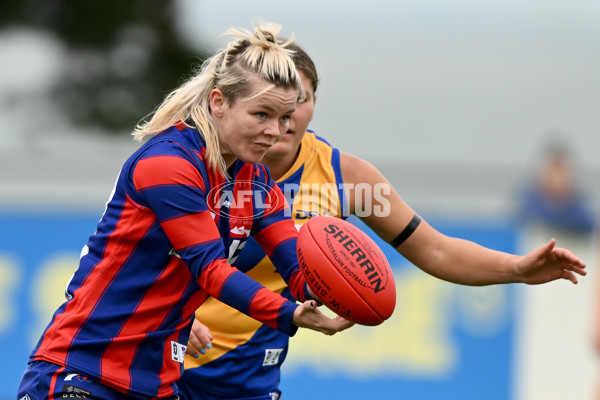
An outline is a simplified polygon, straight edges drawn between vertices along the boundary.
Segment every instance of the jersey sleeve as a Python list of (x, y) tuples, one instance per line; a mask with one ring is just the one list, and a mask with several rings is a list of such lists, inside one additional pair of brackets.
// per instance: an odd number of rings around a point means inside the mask
[(296, 251), (298, 232), (293, 221), (289, 215), (289, 206), (280, 188), (269, 178), (268, 183), (271, 192), (268, 197), (272, 203), (262, 219), (258, 220), (253, 228), (253, 237), (264, 250), (290, 289), (292, 296), (299, 301), (303, 302), (312, 298), (307, 289), (306, 281), (300, 269)]
[(297, 306), (281, 296), (268, 290), (248, 276), (226, 262), (225, 249), (222, 239), (211, 214), (207, 207), (205, 194), (206, 184), (199, 169), (195, 166), (194, 161), (186, 156), (186, 151), (173, 142), (150, 151), (137, 161), (131, 174), (134, 191), (142, 206), (149, 207), (154, 213), (161, 227), (177, 253), (187, 265), (200, 287), (210, 295), (269, 326), (290, 335), (294, 334), (297, 329), (292, 323), (293, 312)]

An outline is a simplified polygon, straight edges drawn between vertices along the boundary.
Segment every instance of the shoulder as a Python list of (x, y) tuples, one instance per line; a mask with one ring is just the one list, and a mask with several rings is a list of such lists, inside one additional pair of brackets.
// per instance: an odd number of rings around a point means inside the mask
[(204, 180), (207, 168), (204, 162), (205, 149), (201, 140), (195, 140), (194, 135), (200, 137), (195, 130), (189, 128), (182, 130), (172, 127), (152, 137), (137, 150), (127, 161), (125, 165), (125, 172), (136, 181), (141, 177), (152, 178), (161, 177), (175, 179), (186, 176)]
[(302, 142), (302, 148), (298, 157), (298, 161), (301, 161), (306, 164), (313, 162), (330, 164), (334, 169), (339, 170), (340, 160), (340, 150), (333, 146), (325, 139), (315, 134), (315, 132), (311, 130), (307, 130)]
[(334, 148), (324, 139), (318, 136), (311, 130), (307, 130), (302, 138), (299, 150), (293, 163), (278, 181), (287, 181), (293, 177), (299, 178), (297, 174), (301, 174), (304, 178), (308, 178), (305, 174), (308, 168), (314, 171), (309, 175), (313, 176), (315, 170), (320, 174), (324, 173), (329, 176), (328, 170), (332, 168), (337, 170), (339, 165), (339, 154), (338, 150)]
[(330, 147), (333, 147), (327, 140), (322, 137), (318, 135), (312, 130), (308, 129), (310, 130), (307, 130), (305, 137), (314, 138), (314, 139), (317, 143), (321, 143)]
[(194, 128), (174, 126), (158, 133), (152, 137), (140, 147), (136, 153), (148, 155), (157, 154), (186, 154), (191, 156), (195, 154), (203, 157), (206, 150), (205, 144), (200, 134)]
[(377, 168), (367, 161), (359, 157), (340, 151), (340, 168), (345, 183), (352, 183), (356, 184), (361, 183), (369, 183), (388, 182)]
[(311, 145), (314, 149), (321, 150), (325, 150), (328, 152), (333, 151), (335, 152), (340, 151), (336, 147), (332, 145), (329, 141), (315, 133), (315, 131), (308, 129), (303, 140), (303, 144), (307, 143)]

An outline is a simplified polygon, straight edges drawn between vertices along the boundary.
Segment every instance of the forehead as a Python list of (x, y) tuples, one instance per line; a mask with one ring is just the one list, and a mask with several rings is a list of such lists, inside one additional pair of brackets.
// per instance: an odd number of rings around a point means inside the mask
[(294, 88), (290, 87), (289, 88), (279, 87), (265, 81), (261, 80), (252, 84), (252, 89), (249, 96), (241, 100), (241, 103), (245, 103), (249, 106), (265, 106), (276, 110), (283, 109), (287, 110), (295, 106), (298, 97), (298, 93)]
[(313, 90), (313, 86), (314, 82), (302, 71), (298, 69), (299, 76), (301, 77), (302, 85), (303, 86), (305, 91), (310, 91), (312, 94)]

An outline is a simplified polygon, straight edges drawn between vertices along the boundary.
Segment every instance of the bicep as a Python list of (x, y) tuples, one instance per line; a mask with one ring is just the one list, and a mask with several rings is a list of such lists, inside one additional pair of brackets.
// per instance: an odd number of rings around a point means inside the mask
[(203, 211), (207, 209), (204, 192), (204, 181), (198, 169), (187, 159), (171, 154), (149, 156), (138, 161), (133, 170), (131, 177), (136, 194), (144, 201), (143, 205), (152, 209), (161, 221), (182, 214)]
[[(351, 211), (365, 222), (380, 238), (389, 243), (393, 241), (406, 230), (416, 214), (401, 198), (386, 178), (373, 166), (365, 161), (353, 156), (347, 156), (346, 163), (342, 162), (342, 172), (346, 183), (346, 178), (357, 187), (357, 183), (361, 183), (373, 188), (370, 195), (355, 190), (347, 195), (354, 197), (354, 205)], [(412, 263), (427, 272), (435, 276), (440, 276), (439, 265), (453, 245), (449, 238), (433, 228), (422, 219), (414, 229), (396, 249)], [(370, 206), (361, 208), (360, 201)]]
[(380, 237), (386, 242), (390, 242), (400, 234), (412, 219), (415, 213), (402, 199), (390, 183), (380, 171), (369, 163), (357, 157), (342, 152), (340, 159), (343, 180), (347, 189), (346, 194), (351, 213), (359, 217)]
[(219, 231), (207, 206), (204, 193), (204, 183), (199, 171), (189, 160), (173, 155), (155, 155), (138, 160), (132, 175), (133, 184), (139, 198), (143, 201), (142, 205), (151, 209), (170, 243), (186, 263), (194, 275), (198, 277), (202, 269), (214, 259), (224, 257), (224, 248)]
[(135, 190), (146, 206), (154, 212), (156, 218), (176, 249), (180, 249), (197, 242), (215, 239), (220, 236), (208, 209), (204, 193), (204, 183), (198, 170), (189, 160), (173, 155), (158, 155), (142, 159), (137, 163), (133, 172), (133, 182)]

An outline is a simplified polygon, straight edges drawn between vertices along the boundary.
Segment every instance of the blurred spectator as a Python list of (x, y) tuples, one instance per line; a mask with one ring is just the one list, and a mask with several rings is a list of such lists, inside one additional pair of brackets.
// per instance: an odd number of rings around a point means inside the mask
[(533, 182), (526, 186), (521, 194), (519, 216), (524, 223), (539, 225), (555, 230), (560, 230), (566, 233), (589, 235), (594, 231), (595, 223), (595, 214), (590, 206), (586, 195), (576, 182), (575, 177), (575, 170), (569, 148), (563, 141), (552, 141), (544, 148), (542, 159)]

